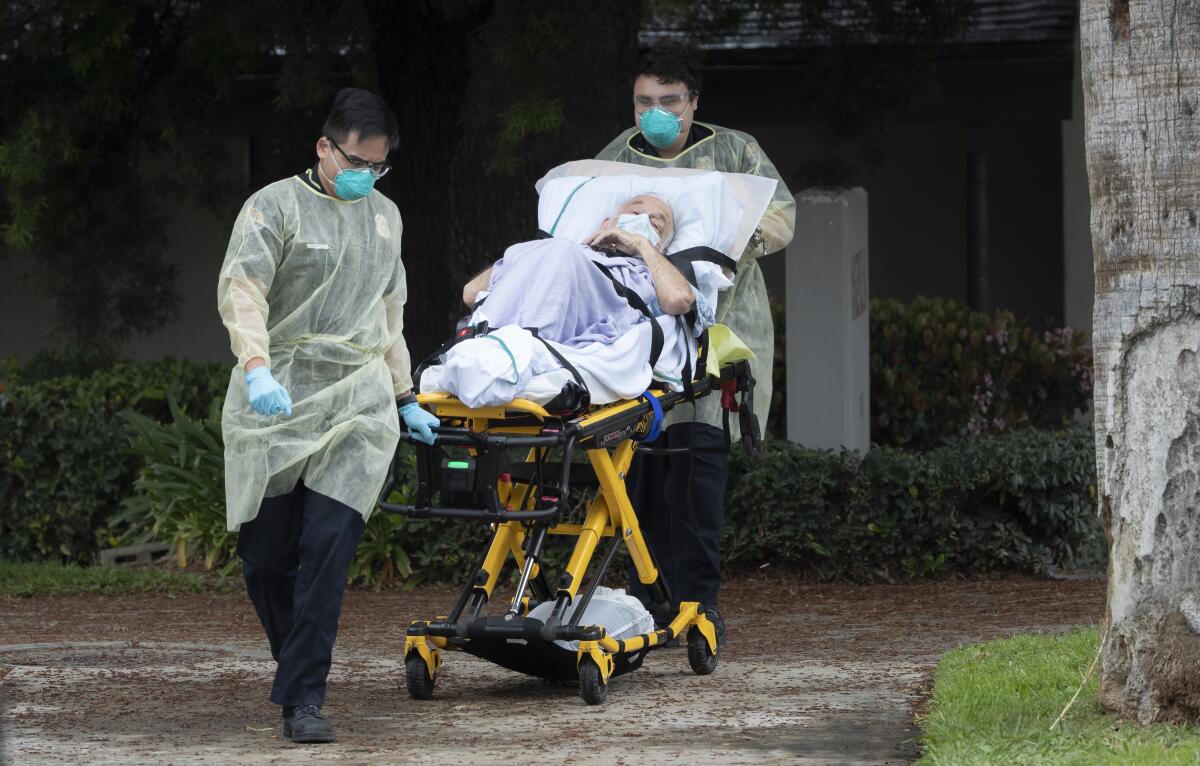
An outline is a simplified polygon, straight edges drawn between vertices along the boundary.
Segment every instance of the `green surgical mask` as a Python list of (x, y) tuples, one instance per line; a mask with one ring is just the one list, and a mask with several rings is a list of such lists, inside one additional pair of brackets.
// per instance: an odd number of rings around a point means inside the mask
[(640, 130), (650, 144), (660, 149), (668, 147), (677, 139), (681, 129), (682, 118), (661, 107), (656, 106), (642, 113), (640, 119)]

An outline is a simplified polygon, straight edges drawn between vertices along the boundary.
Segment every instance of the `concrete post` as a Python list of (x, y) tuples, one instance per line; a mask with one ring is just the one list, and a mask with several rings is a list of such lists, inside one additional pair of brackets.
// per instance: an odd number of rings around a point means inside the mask
[(811, 448), (847, 448), (865, 453), (870, 443), (869, 367), (868, 198), (863, 188), (836, 190), (809, 189), (797, 196), (796, 232), (785, 261), (786, 312), (787, 433), (790, 440)]

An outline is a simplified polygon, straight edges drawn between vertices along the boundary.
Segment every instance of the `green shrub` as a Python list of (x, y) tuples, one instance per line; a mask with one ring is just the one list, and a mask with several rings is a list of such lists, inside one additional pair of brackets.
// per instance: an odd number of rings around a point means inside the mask
[[(989, 316), (950, 299), (918, 297), (908, 304), (894, 299), (872, 299), (870, 309), (871, 439), (876, 444), (926, 450), (954, 437), (1003, 432), (1022, 427), (1059, 428), (1070, 422), (1076, 412), (1090, 410), (1093, 362), (1083, 334), (1061, 327), (1039, 331), (1005, 310)], [(783, 300), (771, 299), (771, 309), (775, 327), (774, 393), (766, 433), (786, 439), (786, 319)]]
[[(1105, 554), (1094, 511), (1094, 455), (1090, 428), (1078, 426), (1055, 432), (1035, 429), (951, 440), (950, 444), (920, 454), (886, 446), (865, 455), (806, 450), (775, 439), (757, 460), (733, 454), (723, 554), (731, 565), (783, 564), (804, 566), (819, 576), (858, 579), (916, 577), (944, 572), (1045, 571), (1053, 567), (1096, 565)], [(215, 567), (232, 561), (236, 536), (224, 531), (222, 452), (217, 407), (229, 374), (224, 366), (167, 361), (147, 364), (123, 363), (88, 378), (59, 378), (31, 384), (5, 368), (5, 390), (0, 391), (0, 489), (7, 508), (0, 520), (0, 558), (91, 561), (97, 546), (152, 537), (182, 544), (191, 561)], [(417, 520), (378, 516), (371, 521), (350, 575), (355, 582), (378, 586), (394, 580), (459, 579), (477, 562), (488, 533), (485, 525), (443, 520)], [(567, 559), (565, 542), (554, 537), (546, 562), (552, 570)], [(409, 495), (406, 482), (395, 498)], [(411, 474), (412, 453), (404, 458)]]
[(376, 512), (367, 522), (363, 536), (349, 570), (348, 579), (351, 583), (373, 586), (377, 589), (394, 582), (413, 582), (411, 562), (402, 542), (402, 531), (407, 520), (403, 517)]
[(1077, 412), (1090, 408), (1093, 363), (1083, 335), (1065, 327), (1038, 331), (1006, 310), (988, 316), (949, 299), (920, 297), (907, 304), (897, 300), (879, 299), (871, 301), (870, 342), (872, 442), (926, 450), (952, 437), (995, 433), (1022, 427), (1059, 428), (1070, 422)]
[(168, 417), (167, 392), (171, 391), (183, 407), (203, 412), (227, 384), (228, 368), (223, 365), (166, 360), (149, 363), (123, 362), (85, 378), (63, 377), (30, 383), (19, 370), (5, 369), (6, 383), (0, 394), (0, 494), (6, 506), (0, 518), (0, 558), (16, 560), (43, 559), (91, 562), (99, 545), (112, 543), (105, 523), (123, 498), (130, 494), (140, 460), (126, 450), (123, 424), (116, 414), (128, 409), (158, 420)]
[[(210, 570), (219, 566), (225, 575), (239, 565), (236, 556), (237, 533), (228, 531), (225, 508), (224, 463), (220, 417), (221, 399), (212, 401), (207, 419), (193, 419), (169, 401), (173, 422), (163, 423), (133, 412), (122, 413), (132, 451), (144, 461), (131, 496), (123, 500), (121, 510), (110, 519), (109, 526), (119, 533), (123, 545), (157, 539), (174, 545), (178, 558)], [(419, 565), (440, 574), (459, 571), (462, 562), (452, 538), (467, 532), (437, 521), (415, 520), (378, 513), (370, 517), (347, 578), (353, 583), (376, 587), (397, 582), (416, 582), (410, 558), (410, 549)], [(411, 495), (411, 479), (392, 490), (391, 502), (403, 502)], [(410, 449), (403, 453), (408, 476), (415, 475), (413, 453)]]
[[(748, 459), (737, 449), (733, 454), (723, 542), (723, 559), (734, 567), (769, 564), (801, 567), (824, 579), (894, 579), (934, 576), (949, 571), (972, 573), (1015, 571), (1046, 573), (1056, 568), (1098, 566), (1105, 550), (1095, 512), (1095, 474), (1092, 431), (1084, 425), (1056, 432), (1035, 429), (963, 439), (926, 453), (879, 447), (861, 457), (855, 453), (810, 450), (773, 439), (758, 458)], [(138, 416), (129, 416), (136, 451), (147, 459), (135, 496), (113, 523), (128, 525), (130, 541), (150, 537), (183, 543), (194, 559), (210, 566), (234, 559), (236, 536), (225, 532), (220, 436), (215, 409), (206, 421), (192, 421), (180, 412), (172, 425), (160, 425)], [(429, 579), (461, 582), (482, 554), (490, 529), (484, 524), (442, 519), (411, 519), (374, 514), (350, 570), (350, 581), (372, 586)], [(570, 539), (550, 537), (544, 560), (549, 571), (558, 571), (568, 558)], [(411, 497), (412, 481), (407, 479), (392, 494), (393, 503)], [(401, 452), (408, 477), (414, 476), (412, 450)]]
[(860, 458), (855, 453), (808, 450), (788, 443), (770, 442), (760, 457), (750, 460), (735, 452), (731, 473), (723, 547), (724, 560), (732, 565), (798, 564), (823, 578), (886, 579), (927, 576), (950, 570), (967, 573), (1010, 571), (1048, 572), (1055, 568), (1099, 566), (1104, 557), (1103, 539), (1095, 510), (1095, 466), (1091, 428), (1074, 426), (1058, 432), (1035, 430), (957, 440), (941, 448), (921, 453), (878, 447)]
[(226, 529), (223, 445), (220, 422), (222, 401), (218, 398), (211, 402), (207, 418), (200, 420), (192, 419), (180, 410), (172, 396), (168, 398), (173, 421), (166, 424), (129, 410), (120, 414), (126, 423), (130, 447), (143, 461), (132, 495), (122, 500), (122, 510), (110, 519), (110, 524), (126, 544), (158, 540), (173, 545), (178, 560), (200, 563), (207, 569), (233, 562), (237, 534)]

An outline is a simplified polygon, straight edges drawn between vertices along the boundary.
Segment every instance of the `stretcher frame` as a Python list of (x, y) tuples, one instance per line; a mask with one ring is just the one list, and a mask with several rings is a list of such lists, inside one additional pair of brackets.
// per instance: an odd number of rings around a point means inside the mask
[[(716, 631), (702, 604), (686, 601), (673, 608), (671, 595), (642, 532), (624, 483), (636, 451), (671, 452), (639, 446), (639, 441), (658, 429), (663, 412), (716, 390), (730, 410), (740, 409), (732, 394), (741, 391), (744, 429), (749, 423), (754, 381), (745, 360), (722, 366), (720, 379), (704, 375), (684, 392), (652, 390), (638, 398), (593, 408), (576, 417), (560, 417), (523, 398), (498, 407), (470, 408), (449, 393), (418, 394), (418, 403), (439, 417), (438, 445), (430, 447), (402, 435), (418, 449), (417, 497), (413, 504), (392, 504), (387, 499), (401, 477), (399, 461), (378, 503), (380, 510), (410, 517), (472, 519), (492, 524), (493, 532), (483, 557), (448, 615), (409, 624), (404, 649), (407, 691), (416, 699), (430, 699), (439, 675), (444, 650), (463, 650), (520, 670), (507, 662), (502, 652), (513, 642), (540, 645), (558, 640), (579, 642), (571, 675), (578, 679), (582, 698), (590, 705), (604, 701), (610, 678), (638, 668), (648, 651), (663, 647), (676, 636), (688, 635), (688, 661), (695, 673), (705, 675), (715, 671), (719, 649)], [(623, 544), (654, 605), (656, 615), (672, 615), (666, 627), (622, 640), (607, 636), (603, 626), (578, 624), (614, 556)], [(439, 491), (439, 446), (465, 447), (485, 464), (507, 468), (489, 485), (485, 474), (482, 506), (433, 505), (432, 499)], [(569, 562), (552, 588), (539, 561), (547, 534), (577, 537)], [(581, 523), (567, 523), (560, 519), (568, 502), (572, 473), (585, 473), (597, 486)], [(515, 592), (504, 615), (482, 615), (511, 556), (520, 574)], [(551, 450), (561, 450), (560, 474), (556, 483), (541, 474)], [(511, 450), (527, 450), (525, 462), (509, 466), (487, 459)], [(544, 622), (526, 615), (535, 604), (552, 600), (555, 606)], [(605, 538), (612, 540), (595, 574), (586, 576), (599, 545)], [(586, 450), (587, 465), (572, 463), (576, 449)], [(579, 599), (569, 619), (565, 611)]]

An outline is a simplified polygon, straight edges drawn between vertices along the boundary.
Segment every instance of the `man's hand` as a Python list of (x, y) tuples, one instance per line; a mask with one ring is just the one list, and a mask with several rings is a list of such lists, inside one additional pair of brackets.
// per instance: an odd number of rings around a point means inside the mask
[(610, 245), (627, 254), (642, 259), (650, 271), (660, 309), (668, 314), (675, 315), (685, 314), (692, 309), (695, 299), (690, 285), (686, 279), (666, 257), (644, 237), (614, 227), (602, 230), (583, 241), (584, 245), (593, 246)]
[(437, 417), (422, 409), (415, 400), (399, 406), (399, 413), (409, 431), (415, 439), (429, 445), (435, 444), (436, 436), (432, 429), (436, 428), (441, 424)]
[(266, 416), (283, 415), (289, 418), (292, 414), (292, 402), (286, 389), (275, 380), (267, 366), (263, 364), (256, 366), (250, 371), (245, 374), (249, 403), (254, 410), (261, 415)]
[(645, 258), (645, 253), (647, 249), (653, 252), (658, 252), (647, 239), (639, 235), (631, 233), (616, 227), (609, 227), (594, 234), (583, 241), (584, 245), (595, 247), (610, 246), (630, 256)]

